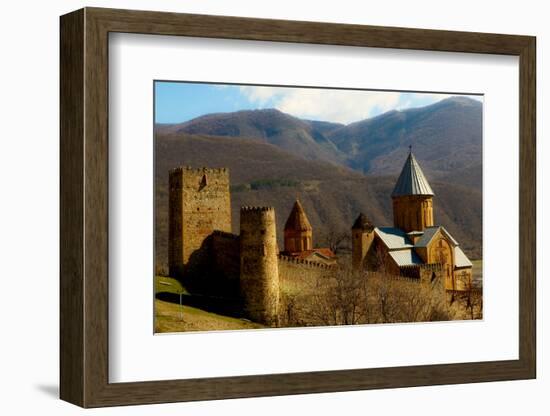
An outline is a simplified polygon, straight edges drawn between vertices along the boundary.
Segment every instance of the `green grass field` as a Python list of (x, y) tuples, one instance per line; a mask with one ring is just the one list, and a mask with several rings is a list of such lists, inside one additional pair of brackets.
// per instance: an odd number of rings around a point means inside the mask
[(185, 289), (180, 283), (179, 281), (175, 279), (170, 277), (160, 276), (155, 276), (155, 294), (162, 293), (169, 293), (178, 295), (183, 293), (184, 295), (189, 294)]
[(192, 307), (179, 305), (155, 299), (155, 333), (201, 331), (229, 330), (252, 329), (262, 328), (263, 326), (249, 321), (220, 315), (208, 312)]

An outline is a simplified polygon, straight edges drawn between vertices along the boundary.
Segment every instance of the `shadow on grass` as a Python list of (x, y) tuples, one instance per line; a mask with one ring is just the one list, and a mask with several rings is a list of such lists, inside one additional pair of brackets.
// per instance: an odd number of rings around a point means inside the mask
[[(244, 316), (242, 305), (239, 299), (226, 298), (192, 294), (188, 295), (182, 295), (181, 300), (183, 305), (196, 308), (221, 315), (237, 318), (243, 318)], [(156, 298), (163, 301), (180, 305), (180, 297), (178, 294), (163, 292), (156, 294)]]

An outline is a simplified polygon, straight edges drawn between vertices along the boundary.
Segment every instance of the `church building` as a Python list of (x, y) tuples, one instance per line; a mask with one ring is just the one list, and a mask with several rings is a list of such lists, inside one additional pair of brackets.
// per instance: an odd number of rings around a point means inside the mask
[(299, 200), (296, 200), (284, 227), (284, 250), (281, 254), (293, 258), (321, 263), (329, 265), (336, 264), (336, 257), (333, 251), (329, 248), (313, 248), (313, 229)]
[(362, 212), (352, 226), (352, 262), (354, 270), (359, 271), (366, 270), (383, 271), (389, 274), (413, 277), (419, 277), (423, 271), (433, 265), (441, 265), (447, 290), (466, 290), (472, 286), (472, 264), (460, 247), (456, 239), (442, 226), (434, 225), (433, 204), (434, 193), (411, 150), (408, 156), (391, 195), (393, 206), (393, 227), (375, 227)]

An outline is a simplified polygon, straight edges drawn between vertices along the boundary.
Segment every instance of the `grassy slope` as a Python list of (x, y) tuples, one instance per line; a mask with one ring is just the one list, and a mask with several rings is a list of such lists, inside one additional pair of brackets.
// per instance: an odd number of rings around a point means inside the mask
[[(155, 333), (168, 332), (199, 331), (248, 329), (261, 328), (261, 325), (251, 322), (243, 320), (211, 313), (197, 308), (171, 303), (156, 299), (155, 302)], [(175, 279), (169, 277), (159, 276), (155, 276), (155, 292), (187, 295), (189, 294), (183, 286)]]
[(155, 299), (155, 333), (172, 332), (197, 331), (229, 330), (252, 329), (263, 328), (263, 326), (255, 323), (239, 319), (219, 315), (188, 306), (183, 306), (183, 318), (182, 315), (182, 307), (179, 305)]
[(183, 295), (188, 294), (187, 290), (183, 287), (179, 281), (173, 278), (162, 276), (155, 276), (155, 293), (170, 293), (178, 295), (183, 293)]

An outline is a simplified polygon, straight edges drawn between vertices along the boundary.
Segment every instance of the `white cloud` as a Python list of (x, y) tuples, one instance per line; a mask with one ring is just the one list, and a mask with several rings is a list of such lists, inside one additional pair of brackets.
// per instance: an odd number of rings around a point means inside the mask
[(241, 86), (239, 88), (242, 94), (246, 96), (251, 102), (258, 104), (262, 106), (273, 100), (275, 98), (281, 96), (290, 91), (289, 89), (277, 87), (270, 87), (248, 86)]
[(308, 90), (298, 90), (286, 96), (279, 102), (278, 107), (280, 110), (291, 114), (295, 114), (303, 118), (312, 118), (344, 123), (348, 123), (364, 119), (376, 114), (391, 110), (396, 107), (400, 99), (400, 93), (384, 92), (376, 92), (333, 90), (319, 90), (312, 89)]
[(240, 91), (248, 100), (261, 108), (272, 107), (284, 112), (301, 118), (323, 120), (348, 124), (357, 121), (374, 116), (393, 109), (402, 109), (427, 105), (451, 96), (447, 94), (440, 94), (406, 93), (382, 91), (349, 90), (327, 89), (266, 87), (255, 86), (241, 86)]
[(240, 90), (250, 101), (262, 107), (270, 106), (298, 117), (346, 123), (360, 120), (371, 116), (373, 112), (379, 113), (395, 108), (400, 100), (400, 93), (322, 89), (242, 86)]

